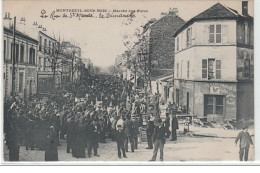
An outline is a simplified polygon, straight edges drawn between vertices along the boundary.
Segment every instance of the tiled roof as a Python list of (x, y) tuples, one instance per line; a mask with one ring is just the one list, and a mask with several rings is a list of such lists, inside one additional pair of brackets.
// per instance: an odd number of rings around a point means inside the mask
[(216, 18), (220, 19), (218, 18), (231, 18), (229, 17), (234, 18), (232, 17), (236, 18), (238, 16), (238, 12), (237, 15), (234, 11), (227, 8), (221, 4), (219, 3), (218, 3), (214, 5), (210, 8), (201, 13), (194, 17), (194, 19), (203, 19)]
[(241, 14), (240, 14), (235, 10), (225, 6), (219, 3), (217, 3), (208, 9), (199, 14), (191, 19), (180, 28), (174, 35), (175, 36), (181, 32), (182, 30), (191, 24), (195, 21), (199, 20), (214, 19), (232, 19), (245, 18), (251, 20), (253, 20), (253, 17), (249, 16), (250, 15), (244, 16)]

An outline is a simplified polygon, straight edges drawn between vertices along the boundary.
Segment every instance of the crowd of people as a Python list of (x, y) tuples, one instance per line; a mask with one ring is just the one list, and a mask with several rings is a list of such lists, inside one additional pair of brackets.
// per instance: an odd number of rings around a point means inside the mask
[[(60, 144), (60, 139), (66, 139), (67, 145), (67, 153), (72, 153), (72, 156), (77, 158), (92, 157), (92, 156), (99, 157), (98, 151), (99, 143), (106, 143), (107, 137), (117, 142), (118, 158), (127, 157), (125, 152), (128, 152), (128, 146), (129, 142), (131, 153), (138, 149), (138, 144), (141, 140), (142, 130), (146, 129), (148, 143), (147, 149), (153, 149), (152, 141), (156, 133), (156, 127), (161, 125), (161, 120), (155, 115), (159, 113), (158, 107), (155, 112), (152, 107), (147, 106), (146, 102), (148, 98), (144, 96), (132, 89), (132, 83), (121, 80), (117, 77), (104, 75), (98, 75), (91, 82), (87, 82), (74, 88), (71, 92), (60, 89), (54, 94), (43, 97), (34, 97), (29, 100), (23, 100), (13, 96), (10, 100), (5, 101), (4, 114), (4, 129), (6, 144), (9, 150), (9, 161), (19, 161), (19, 150), (20, 146), (25, 146), (27, 151), (37, 149), (45, 151), (45, 161), (58, 161), (58, 153), (57, 148)], [(163, 125), (168, 135), (170, 119), (167, 117)], [(150, 101), (156, 102), (158, 99), (154, 96)], [(176, 129), (172, 139), (176, 141)], [(172, 108), (170, 106), (167, 114), (171, 113)], [(170, 137), (164, 134), (161, 138)], [(142, 126), (146, 120), (146, 128)], [(156, 145), (158, 150), (161, 145)], [(145, 119), (141, 116), (145, 113)], [(84, 152), (87, 147), (87, 153)]]

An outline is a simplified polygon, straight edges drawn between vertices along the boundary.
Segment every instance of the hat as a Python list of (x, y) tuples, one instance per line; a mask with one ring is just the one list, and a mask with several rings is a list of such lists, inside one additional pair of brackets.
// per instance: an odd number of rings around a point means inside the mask
[(246, 129), (248, 129), (248, 127), (245, 123), (243, 126), (243, 130)]

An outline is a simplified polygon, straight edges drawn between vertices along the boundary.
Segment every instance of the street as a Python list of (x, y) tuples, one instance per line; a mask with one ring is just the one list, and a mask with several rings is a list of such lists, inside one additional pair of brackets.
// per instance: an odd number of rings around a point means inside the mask
[[(167, 139), (164, 149), (164, 161), (219, 161), (223, 160), (228, 161), (238, 161), (239, 157), (238, 152), (239, 152), (239, 148), (235, 146), (233, 138), (223, 138), (201, 137), (179, 137), (177, 142), (172, 142)], [(98, 153), (101, 157), (82, 158), (78, 158), (72, 157), (71, 153), (66, 153), (66, 141), (62, 140), (61, 141), (62, 146), (58, 146), (59, 161), (146, 161), (150, 160), (152, 156), (153, 150), (149, 150), (145, 149), (147, 147), (147, 143), (139, 144), (138, 149), (134, 153), (130, 152), (126, 152), (127, 158), (118, 159), (117, 153), (116, 142), (112, 142), (109, 138), (106, 143), (99, 143)], [(44, 161), (44, 151), (34, 150), (26, 150), (23, 145), (20, 149), (20, 161)], [(4, 157), (5, 161), (8, 161), (8, 151), (5, 145), (4, 152), (5, 152)], [(250, 148), (249, 155), (249, 160), (252, 160), (252, 157), (254, 149)], [(157, 162), (159, 159), (159, 150), (157, 156)]]

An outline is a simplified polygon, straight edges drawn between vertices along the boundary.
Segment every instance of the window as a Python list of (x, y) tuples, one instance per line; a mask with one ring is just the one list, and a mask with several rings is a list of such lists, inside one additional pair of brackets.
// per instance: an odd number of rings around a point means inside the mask
[(39, 61), (38, 65), (41, 66), (41, 57), (39, 57)]
[(49, 55), (51, 52), (51, 41), (49, 41)]
[(177, 39), (177, 51), (179, 51), (179, 36)]
[(6, 40), (4, 40), (4, 61), (6, 58)]
[(216, 79), (221, 79), (221, 60), (216, 60)]
[(209, 28), (209, 43), (214, 43), (215, 41), (214, 40), (215, 26), (214, 25), (210, 25)]
[(245, 59), (244, 62), (244, 76), (246, 77), (250, 77), (250, 60), (249, 59)]
[(44, 53), (47, 53), (47, 39), (44, 39)]
[(187, 61), (187, 77), (189, 80), (189, 73), (190, 63), (191, 62)]
[(214, 109), (214, 105), (213, 101), (214, 103), (213, 99), (214, 101), (214, 96), (208, 96), (207, 103), (207, 114), (213, 114), (214, 110), (212, 109)]
[(221, 60), (209, 59), (203, 59), (202, 62), (202, 78), (205, 79), (221, 79)]
[(216, 109), (215, 113), (217, 114), (221, 114), (221, 116), (224, 112), (223, 108), (224, 110), (224, 107), (223, 96), (215, 96), (216, 101), (215, 108)]
[(55, 43), (53, 41), (52, 46), (52, 53), (54, 56), (55, 50)]
[(20, 46), (20, 62), (23, 63), (24, 61), (24, 45), (22, 43)]
[(221, 25), (210, 25), (209, 28), (209, 43), (221, 43), (221, 34), (222, 30)]
[(177, 63), (177, 78), (179, 78), (179, 63)]
[(16, 63), (18, 63), (19, 57), (19, 44), (16, 44), (16, 48), (15, 52), (16, 60), (15, 59)]
[(188, 29), (187, 30), (187, 47), (191, 46), (191, 28), (190, 28)]
[(216, 43), (221, 43), (221, 25), (216, 25)]
[(207, 78), (207, 70), (208, 66), (207, 63), (207, 59), (203, 59), (202, 62), (202, 78)]
[(46, 65), (46, 58), (44, 58), (43, 67), (43, 71), (45, 71)]
[(29, 64), (35, 64), (35, 49), (34, 48), (30, 48), (29, 60)]
[(248, 22), (246, 22), (244, 23), (245, 33), (245, 44), (249, 44), (250, 38), (250, 32)]
[(206, 95), (204, 96), (205, 106), (205, 111), (206, 115), (209, 114), (225, 115), (224, 114), (224, 96), (222, 95)]
[(216, 60), (212, 59), (208, 59), (208, 79), (211, 80), (209, 79), (214, 79), (215, 78), (214, 74), (215, 76), (214, 71), (215, 71), (214, 68), (214, 61)]
[(23, 72), (20, 72), (19, 75), (19, 92), (23, 92), (23, 76), (24, 76)]
[(40, 35), (39, 46), (39, 51), (42, 51), (42, 37)]

